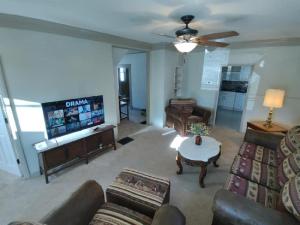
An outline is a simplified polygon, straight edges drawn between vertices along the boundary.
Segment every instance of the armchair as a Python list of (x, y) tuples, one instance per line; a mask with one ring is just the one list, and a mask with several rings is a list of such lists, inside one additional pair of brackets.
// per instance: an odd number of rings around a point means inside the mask
[(196, 101), (193, 99), (170, 99), (169, 104), (165, 109), (166, 115), (166, 126), (169, 127), (174, 127), (177, 132), (182, 136), (183, 136), (187, 135), (187, 131), (188, 131), (191, 124), (193, 123), (197, 123), (202, 122), (206, 124), (208, 124), (211, 115), (210, 111), (202, 107), (196, 105)]
[[(126, 218), (129, 217), (129, 221), (135, 221), (131, 224), (164, 225), (185, 225), (185, 217), (177, 207), (169, 205), (164, 205), (157, 210), (153, 219), (132, 210), (114, 204), (110, 209), (111, 204), (105, 202), (105, 195), (101, 186), (95, 180), (90, 180), (86, 182), (63, 203), (38, 222), (31, 223), (22, 221), (13, 222), (8, 225), (76, 225), (103, 224), (102, 220), (97, 221), (101, 216), (100, 211), (105, 209), (105, 215), (111, 217), (116, 216), (117, 219), (121, 215), (122, 219), (127, 220)], [(116, 224), (112, 222), (106, 224)], [(137, 221), (145, 221), (141, 222), (137, 223)]]

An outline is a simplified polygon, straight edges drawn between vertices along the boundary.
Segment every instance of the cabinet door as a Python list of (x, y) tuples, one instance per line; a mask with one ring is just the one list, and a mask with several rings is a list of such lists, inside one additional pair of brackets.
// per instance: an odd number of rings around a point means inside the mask
[(60, 165), (66, 162), (67, 158), (66, 156), (64, 147), (62, 146), (63, 147), (58, 147), (56, 148), (43, 153), (44, 155), (46, 165), (48, 169), (50, 169)]
[(112, 130), (106, 130), (108, 131), (104, 131), (102, 134), (102, 142), (103, 146), (107, 146), (113, 143), (113, 134)]
[(73, 142), (66, 145), (65, 149), (67, 152), (68, 161), (79, 157), (83, 157), (85, 154), (85, 150), (83, 142), (83, 140), (80, 140)]
[(87, 152), (91, 152), (95, 150), (98, 150), (100, 145), (102, 142), (102, 138), (100, 132), (99, 134), (95, 134), (86, 138), (86, 144)]
[(238, 93), (237, 92), (234, 106), (234, 110), (239, 111), (243, 111), (245, 98), (245, 94), (243, 93)]
[(224, 102), (224, 108), (231, 110), (233, 109), (235, 97), (235, 92), (224, 92), (226, 93), (225, 96), (226, 96)]

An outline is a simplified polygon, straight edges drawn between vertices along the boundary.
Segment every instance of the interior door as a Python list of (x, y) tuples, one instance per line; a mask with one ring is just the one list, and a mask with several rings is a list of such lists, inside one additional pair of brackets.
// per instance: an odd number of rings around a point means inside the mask
[(0, 106), (0, 169), (16, 175), (21, 176), (19, 168), (17, 162), (14, 150), (11, 142), (10, 135), (7, 128), (7, 124), (6, 123), (7, 119), (5, 119), (3, 111), (2, 106)]

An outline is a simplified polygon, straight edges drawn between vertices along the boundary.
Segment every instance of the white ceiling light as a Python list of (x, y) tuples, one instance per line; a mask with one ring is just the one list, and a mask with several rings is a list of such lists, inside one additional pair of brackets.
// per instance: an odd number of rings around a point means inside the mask
[(174, 42), (174, 45), (179, 52), (184, 53), (188, 53), (192, 51), (197, 45), (197, 43), (190, 42), (188, 41), (182, 41), (180, 42)]

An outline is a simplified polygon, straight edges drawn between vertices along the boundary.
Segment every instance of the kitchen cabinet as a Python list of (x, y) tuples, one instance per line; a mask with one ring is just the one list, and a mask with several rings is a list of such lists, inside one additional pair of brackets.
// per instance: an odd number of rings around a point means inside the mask
[(225, 109), (232, 110), (233, 110), (234, 103), (235, 97), (235, 92), (225, 91), (220, 91), (219, 98), (219, 100), (218, 105)]
[(243, 111), (245, 99), (245, 93), (236, 93), (235, 98), (233, 109), (236, 111)]
[(239, 111), (243, 111), (245, 98), (245, 93), (232, 92), (228, 91), (220, 91), (219, 95), (218, 106), (224, 109), (231, 110)]
[(229, 81), (248, 81), (251, 74), (252, 68), (252, 66), (248, 65), (244, 66), (234, 66), (222, 67), (222, 80)]

